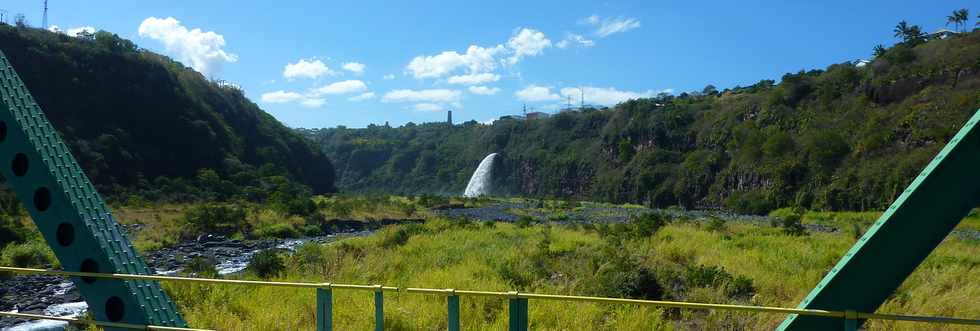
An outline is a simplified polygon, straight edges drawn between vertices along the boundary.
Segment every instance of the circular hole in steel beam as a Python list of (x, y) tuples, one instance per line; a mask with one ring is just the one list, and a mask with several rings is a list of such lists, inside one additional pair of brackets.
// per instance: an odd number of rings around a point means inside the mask
[(75, 236), (75, 231), (73, 225), (67, 222), (63, 222), (57, 227), (56, 234), (56, 239), (59, 244), (64, 247), (71, 245), (73, 243)]
[(35, 190), (33, 198), (34, 207), (39, 211), (43, 211), (47, 210), (50, 206), (51, 202), (51, 194), (49, 190), (45, 187), (41, 187)]
[[(90, 273), (99, 273), (99, 268), (98, 263), (93, 260), (89, 258), (84, 260), (81, 265), (80, 271)], [(84, 283), (90, 284), (96, 281), (96, 277), (81, 277)]]
[(28, 170), (29, 166), (28, 158), (25, 154), (21, 153), (17, 153), (13, 159), (11, 163), (11, 169), (15, 176), (20, 177), (25, 175)]
[(109, 320), (113, 322), (117, 322), (121, 320), (124, 316), (125, 310), (125, 306), (123, 302), (118, 296), (113, 296), (106, 300), (105, 307), (104, 307), (106, 316)]

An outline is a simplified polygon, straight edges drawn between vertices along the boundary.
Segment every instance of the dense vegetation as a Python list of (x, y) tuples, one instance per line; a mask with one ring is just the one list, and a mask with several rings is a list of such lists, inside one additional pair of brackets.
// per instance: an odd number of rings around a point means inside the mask
[(337, 164), (339, 189), (349, 191), (459, 194), (482, 157), (494, 151), (501, 155), (494, 169), (497, 194), (507, 194), (641, 203), (658, 207), (677, 205), (687, 208), (725, 208), (741, 212), (760, 213), (787, 206), (827, 210), (880, 210), (888, 205), (980, 106), (980, 32), (965, 33), (946, 39), (927, 40), (916, 25), (900, 24), (895, 33), (904, 40), (891, 48), (875, 47), (876, 57), (865, 65), (847, 62), (816, 70), (785, 74), (779, 82), (764, 80), (751, 86), (718, 90), (710, 85), (700, 91), (625, 102), (612, 108), (564, 112), (542, 120), (501, 119), (490, 125), (469, 122), (453, 126), (442, 123), (410, 124), (401, 127), (373, 126), (363, 129), (335, 128), (303, 131), (318, 142)]
[(329, 159), (302, 137), (283, 125), (246, 98), (238, 87), (207, 79), (199, 73), (171, 59), (138, 47), (132, 42), (105, 31), (73, 37), (30, 27), (0, 24), (0, 47), (49, 119), (62, 136), (83, 168), (102, 193), (119, 198), (135, 195), (152, 200), (188, 201), (235, 197), (253, 199), (265, 188), (278, 185), (282, 180), (307, 187), (315, 193), (334, 192), (333, 167)]
[[(416, 287), (470, 289), (640, 298), (790, 307), (798, 303), (858, 237), (848, 230), (835, 233), (817, 232), (801, 237), (784, 229), (738, 223), (699, 222), (649, 215), (645, 220), (608, 227), (562, 223), (546, 223), (524, 226), (508, 223), (480, 223), (431, 219), (426, 223), (390, 227), (368, 237), (350, 239), (331, 245), (304, 244), (291, 254), (263, 253), (263, 260), (252, 265), (244, 278), (269, 278), (279, 280)], [(166, 284), (192, 326), (221, 329), (309, 329), (313, 324), (315, 297), (310, 289), (176, 284)], [(544, 300), (530, 300), (531, 329), (661, 330), (680, 329), (705, 330), (770, 330), (785, 317), (780, 314), (735, 313), (697, 310), (660, 309), (631, 305), (574, 303)], [(977, 240), (950, 236), (887, 301), (878, 312), (917, 315), (977, 316), (980, 308), (974, 302), (980, 291), (975, 277), (980, 249)], [(401, 330), (446, 328), (445, 298), (438, 295), (385, 293), (385, 329)], [(371, 292), (334, 290), (334, 322), (338, 329), (370, 329), (373, 325)], [(502, 299), (466, 296), (461, 299), (462, 327), (468, 330), (500, 330), (507, 324), (506, 302)], [(804, 222), (826, 224), (846, 229), (849, 224), (869, 225), (878, 213), (825, 213), (804, 214)], [(917, 330), (936, 327), (916, 323), (871, 321), (868, 330)], [(973, 216), (963, 223), (978, 226), (980, 218)]]

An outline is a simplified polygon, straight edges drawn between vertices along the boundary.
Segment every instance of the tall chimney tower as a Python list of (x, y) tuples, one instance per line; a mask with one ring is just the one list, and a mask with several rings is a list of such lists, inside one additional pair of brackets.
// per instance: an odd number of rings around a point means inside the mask
[(450, 110), (448, 110), (447, 117), (447, 122), (449, 125), (453, 125), (452, 115), (452, 111)]

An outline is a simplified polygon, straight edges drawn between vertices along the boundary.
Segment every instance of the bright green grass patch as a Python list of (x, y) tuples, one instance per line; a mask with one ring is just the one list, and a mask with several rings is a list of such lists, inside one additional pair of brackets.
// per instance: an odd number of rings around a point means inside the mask
[[(287, 259), (287, 271), (279, 280), (390, 285), (404, 287), (450, 288), (580, 295), (618, 296), (614, 287), (635, 284), (615, 277), (639, 269), (650, 270), (665, 288), (662, 299), (791, 307), (799, 302), (853, 243), (852, 236), (816, 232), (808, 236), (787, 236), (778, 229), (731, 223), (720, 229), (708, 229), (697, 223), (667, 225), (651, 237), (631, 238), (604, 237), (595, 231), (566, 226), (538, 225), (522, 228), (501, 222), (492, 228), (477, 224), (462, 225), (444, 220), (433, 220), (421, 226), (388, 227), (371, 236), (351, 239), (323, 247), (309, 247)], [(315, 299), (312, 290), (215, 286), (167, 285), (193, 326), (223, 329), (310, 329), (314, 322)], [(772, 329), (783, 319), (783, 315), (695, 311), (671, 311), (628, 305), (576, 303), (530, 300), (531, 329), (554, 330), (579, 329)], [(980, 316), (976, 298), (980, 296), (980, 284), (975, 277), (980, 267), (980, 243), (949, 238), (931, 255), (880, 310), (887, 313), (971, 317)], [(446, 327), (445, 301), (443, 297), (401, 293), (386, 293), (385, 309), (386, 327), (393, 330), (442, 329)], [(461, 302), (462, 326), (468, 330), (499, 330), (507, 327), (506, 301), (498, 298), (462, 297)], [(372, 293), (335, 290), (335, 324), (338, 329), (360, 330), (373, 328)], [(689, 278), (692, 270), (713, 270), (750, 280), (753, 291), (749, 297), (733, 297), (726, 293), (726, 286), (694, 285)], [(871, 322), (872, 330), (919, 330), (923, 324)], [(403, 240), (390, 241), (405, 232), (411, 233)]]

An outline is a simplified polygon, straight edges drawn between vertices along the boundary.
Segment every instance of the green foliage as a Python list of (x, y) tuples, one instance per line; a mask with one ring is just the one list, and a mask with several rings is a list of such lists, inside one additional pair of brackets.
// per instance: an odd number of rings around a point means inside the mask
[(711, 231), (718, 232), (723, 232), (726, 228), (726, 222), (724, 219), (716, 217), (711, 217), (706, 227), (706, 230)]
[(218, 273), (215, 267), (214, 261), (208, 259), (200, 256), (196, 256), (187, 262), (184, 267), (184, 272), (192, 274), (200, 277), (209, 278), (218, 278)]
[(793, 211), (793, 212), (782, 214), (784, 215), (774, 220), (775, 225), (777, 225), (782, 229), (785, 234), (793, 236), (802, 236), (809, 235), (802, 223), (802, 211)]
[(723, 288), (727, 296), (734, 298), (739, 297), (744, 298), (751, 297), (755, 292), (755, 288), (751, 279), (743, 276), (733, 276), (723, 268), (718, 266), (712, 266), (699, 265), (695, 266), (688, 266), (683, 277), (686, 286), (691, 287), (702, 287)]
[(533, 217), (526, 215), (522, 215), (518, 217), (519, 218), (515, 221), (515, 225), (520, 228), (526, 228), (537, 222)]
[(285, 269), (284, 261), (276, 249), (267, 249), (255, 253), (246, 268), (249, 271), (261, 278), (266, 279), (277, 276), (282, 273)]
[(3, 248), (0, 258), (6, 266), (34, 268), (47, 268), (55, 261), (53, 255), (49, 247), (43, 241), (30, 241), (32, 242), (10, 244)]
[(251, 191), (263, 191), (264, 177), (282, 176), (317, 193), (334, 191), (334, 169), (329, 159), (300, 135), (283, 125), (246, 98), (242, 90), (221, 81), (209, 80), (199, 73), (169, 58), (138, 47), (132, 42), (106, 31), (75, 38), (45, 30), (0, 24), (0, 43), (6, 56), (98, 189), (113, 199), (124, 200), (134, 195), (153, 201), (161, 200), (178, 202), (207, 199), (229, 201), (235, 198), (253, 199)]
[(183, 219), (190, 227), (191, 233), (209, 233), (226, 234), (241, 230), (245, 226), (246, 211), (244, 207), (237, 205), (209, 204), (203, 204), (189, 209), (185, 214)]
[[(344, 182), (338, 184), (344, 191), (458, 195), (481, 159), (491, 152), (499, 152), (492, 185), (496, 194), (543, 198), (570, 198), (621, 203), (627, 202), (662, 208), (675, 205), (690, 209), (719, 208), (761, 215), (778, 208), (795, 206), (825, 210), (861, 210), (885, 208), (980, 105), (975, 88), (980, 82), (980, 32), (970, 32), (951, 39), (903, 42), (888, 49), (865, 67), (846, 62), (819, 69), (785, 74), (779, 81), (763, 80), (750, 86), (693, 91), (677, 97), (663, 96), (627, 101), (607, 109), (565, 112), (549, 119), (496, 121), (491, 125), (473, 123), (449, 127), (440, 123), (414, 124), (396, 128), (377, 126), (360, 129), (339, 128), (301, 131), (322, 145), (343, 171)], [(905, 33), (916, 34), (914, 27), (906, 23)]]
[(385, 248), (391, 248), (403, 245), (408, 242), (409, 238), (414, 235), (426, 232), (428, 230), (421, 224), (417, 224), (414, 223), (400, 226), (390, 227), (384, 232), (384, 236), (381, 242), (381, 246)]
[(273, 223), (265, 226), (257, 227), (251, 232), (251, 236), (258, 238), (278, 238), (282, 239), (287, 238), (293, 238), (300, 237), (300, 231), (295, 228), (291, 223)]
[(27, 231), (17, 217), (13, 217), (0, 214), (0, 249), (1, 249), (11, 243), (22, 241), (26, 236)]

